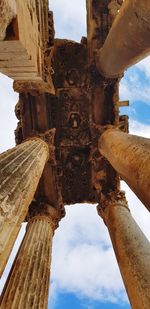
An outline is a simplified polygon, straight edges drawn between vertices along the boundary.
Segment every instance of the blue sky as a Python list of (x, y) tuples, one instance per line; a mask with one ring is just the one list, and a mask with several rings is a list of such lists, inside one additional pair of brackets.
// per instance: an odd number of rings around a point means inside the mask
[[(76, 308), (85, 309), (97, 309), (101, 308), (106, 309), (118, 309), (122, 308), (123, 309), (130, 308), (130, 306), (124, 303), (123, 302), (122, 306), (117, 304), (118, 303), (113, 304), (112, 302), (104, 302), (94, 301), (87, 298), (80, 298), (75, 295), (76, 294), (71, 293), (67, 293), (63, 292), (65, 293), (59, 293), (59, 295), (55, 304), (55, 309), (59, 309), (62, 308), (67, 309), (65, 308), (78, 309)], [(51, 308), (50, 306), (50, 302), (49, 304), (49, 308)]]
[[(123, 107), (120, 109), (120, 113), (123, 114), (128, 114), (131, 119), (145, 124), (150, 125), (150, 76), (145, 70), (145, 66), (144, 69), (141, 63), (140, 63), (129, 69), (125, 72), (125, 75), (120, 84), (120, 97), (122, 100), (126, 100), (126, 99), (130, 101), (130, 106), (128, 107)], [(147, 63), (147, 59), (142, 62)], [(149, 60), (149, 64), (150, 66), (150, 62)]]
[[(51, 283), (49, 303), (48, 309), (96, 309), (100, 308), (105, 309), (126, 309), (130, 308), (117, 264), (111, 244), (107, 229), (102, 220), (98, 217), (95, 205), (88, 205), (66, 206), (66, 216), (60, 223), (60, 225), (55, 234), (53, 244), (53, 252), (51, 270)], [(150, 137), (150, 57), (146, 59), (127, 71), (121, 82), (120, 89), (120, 99), (125, 100), (130, 100), (130, 107), (126, 108), (121, 108), (120, 113), (130, 115), (130, 132), (134, 134)], [(78, 0), (74, 1), (66, 0), (50, 0), (50, 8), (54, 10), (56, 37), (66, 38), (80, 41), (81, 36), (86, 35), (86, 19), (85, 0)], [(0, 142), (0, 152), (10, 148), (14, 145), (14, 138), (13, 131), (16, 126), (16, 120), (14, 114), (14, 107), (18, 99), (18, 94), (14, 93), (12, 89), (12, 81), (0, 74)], [(150, 239), (149, 222), (149, 215), (147, 211), (141, 203), (130, 190), (127, 185), (123, 183), (122, 187), (126, 192), (127, 197), (132, 214), (135, 219), (147, 237)], [(4, 283), (20, 242), (24, 233), (25, 228), (24, 225), (20, 234), (7, 266), (3, 277), (1, 281), (1, 290)]]

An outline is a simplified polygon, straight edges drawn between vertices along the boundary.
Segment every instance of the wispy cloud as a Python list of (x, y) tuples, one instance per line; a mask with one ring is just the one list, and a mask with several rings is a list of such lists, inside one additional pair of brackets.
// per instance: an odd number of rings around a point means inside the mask
[(53, 250), (52, 275), (52, 279), (57, 286), (57, 290), (63, 290), (67, 292), (74, 293), (79, 296), (90, 298), (94, 300), (109, 300), (113, 302), (119, 301), (123, 298), (126, 299), (124, 290), (121, 278), (114, 255), (107, 229), (101, 219), (98, 215), (94, 205), (77, 205), (75, 206), (66, 206), (67, 214), (60, 224), (60, 226), (55, 235)]
[(81, 37), (86, 35), (86, 1), (84, 0), (69, 1), (67, 0), (51, 0), (50, 3), (50, 9), (54, 11), (55, 23), (56, 37), (62, 38), (66, 38), (79, 41)]
[(148, 77), (149, 79), (150, 75), (150, 56), (146, 57), (144, 60), (140, 61), (138, 64), (137, 63), (135, 67), (137, 67), (142, 73), (143, 71), (147, 78)]
[(149, 66), (150, 60), (150, 56), (135, 66), (131, 68), (126, 72), (124, 77), (121, 81), (120, 86), (120, 98), (124, 100), (129, 99), (131, 104), (133, 103), (131, 102), (139, 101), (144, 103), (150, 105), (150, 81), (148, 77), (150, 76), (150, 64)]
[(145, 137), (148, 138), (150, 138), (150, 125), (145, 124), (141, 123), (138, 121), (134, 120), (131, 118), (129, 122), (130, 132), (132, 134)]

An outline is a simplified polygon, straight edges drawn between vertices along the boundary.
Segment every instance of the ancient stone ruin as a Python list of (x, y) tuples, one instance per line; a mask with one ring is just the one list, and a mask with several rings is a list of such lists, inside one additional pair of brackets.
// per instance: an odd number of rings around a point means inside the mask
[(52, 241), (53, 234), (60, 221), (65, 215), (64, 204), (89, 203), (98, 204), (98, 213), (103, 219), (108, 229), (125, 286), (132, 308), (137, 309), (150, 309), (150, 249), (148, 241), (131, 216), (124, 192), (120, 191), (120, 179), (124, 180), (150, 211), (150, 140), (144, 138), (128, 134), (128, 116), (119, 116), (119, 107), (128, 105), (128, 101), (119, 101), (118, 89), (120, 81), (126, 69), (150, 54), (150, 1), (144, 0), (87, 0), (87, 37), (83, 37), (80, 43), (61, 39), (55, 39), (53, 14), (49, 9), (48, 0), (0, 0), (0, 71), (14, 80), (14, 90), (19, 93), (19, 99), (15, 111), (18, 123), (15, 133), (16, 147), (0, 154), (0, 218), (1, 222), (0, 231), (0, 243), (1, 259), (0, 270), (2, 274), (17, 236), (21, 227), (22, 222), (28, 221), (26, 233), (4, 288), (1, 299), (1, 308), (27, 309), (32, 308), (47, 308), (49, 284)]

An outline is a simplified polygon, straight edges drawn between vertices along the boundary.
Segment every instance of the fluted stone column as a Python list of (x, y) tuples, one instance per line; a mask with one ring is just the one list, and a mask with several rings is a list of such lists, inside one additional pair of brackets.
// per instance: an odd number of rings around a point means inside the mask
[(0, 276), (3, 271), (10, 253), (19, 231), (21, 226), (21, 224), (24, 220), (28, 210), (28, 207), (32, 200), (38, 184), (46, 162), (49, 156), (49, 149), (46, 143), (42, 139), (38, 138), (33, 138), (12, 149), (5, 152), (0, 155), (0, 262)]
[(52, 239), (55, 229), (58, 225), (58, 214), (56, 210), (52, 207), (48, 205), (41, 204), (37, 211), (33, 212), (33, 217), (29, 220), (25, 236), (23, 240), (9, 276), (3, 291), (1, 299), (1, 309), (11, 309), (9, 308), (18, 309), (28, 309), (33, 308), (45, 309), (47, 308), (48, 298), (49, 285), (50, 273), (51, 253), (52, 249)]
[(102, 201), (98, 207), (98, 213), (103, 219), (108, 228), (109, 232), (116, 256), (117, 260), (121, 273), (126, 289), (131, 305), (133, 309), (150, 309), (150, 246), (149, 242), (134, 220), (130, 213), (125, 197), (123, 192), (112, 192)]
[(150, 139), (128, 134), (120, 131), (116, 129), (111, 128), (104, 131), (99, 140), (99, 150), (102, 155), (107, 158), (107, 159), (114, 168), (126, 182), (142, 202), (146, 206), (149, 211), (150, 209)]

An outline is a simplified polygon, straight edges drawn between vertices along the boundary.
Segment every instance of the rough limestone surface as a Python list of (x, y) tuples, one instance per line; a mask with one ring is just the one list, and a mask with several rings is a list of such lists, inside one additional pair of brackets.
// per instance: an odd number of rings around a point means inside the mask
[(21, 225), (25, 218), (28, 210), (28, 207), (32, 201), (38, 184), (46, 162), (48, 158), (49, 152), (47, 144), (41, 139), (38, 138), (27, 141), (16, 147), (1, 154), (0, 157), (0, 258), (1, 262), (0, 269), (0, 275), (2, 274), (8, 258), (17, 236), (20, 229)]
[(48, 12), (48, 0), (31, 1), (29, 0), (24, 1), (18, 0), (2, 0), (0, 4), (0, 71), (17, 82), (14, 87), (16, 91), (27, 92), (38, 92), (42, 93), (45, 92), (54, 93), (54, 89), (51, 74), (52, 69), (51, 66), (51, 59), (54, 29), (53, 31), (53, 15)]
[[(97, 62), (97, 68), (101, 74), (107, 78), (116, 78), (122, 76), (124, 71), (129, 67), (135, 64), (150, 54), (150, 1), (146, 0), (138, 1), (140, 0), (125, 0), (122, 5), (119, 12), (116, 16), (106, 40), (102, 48), (98, 50), (96, 64)], [(113, 14), (113, 5), (110, 9)], [(110, 5), (115, 3), (111, 1)]]
[(12, 271), (7, 282), (2, 295), (1, 300), (1, 309), (8, 308), (27, 309), (31, 308), (34, 309), (39, 308), (43, 309), (47, 309), (49, 286), (50, 269), (52, 246), (52, 239), (53, 235), (56, 225), (57, 218), (56, 211), (50, 206), (48, 206), (50, 214), (45, 214), (45, 208), (42, 213), (42, 206), (40, 213), (31, 219), (28, 224), (26, 233), (13, 266)]
[(7, 26), (9, 25), (12, 20), (12, 19), (16, 17), (16, 0), (1, 0), (0, 3), (0, 41), (5, 39)]
[(120, 131), (116, 129), (109, 129), (104, 132), (99, 140), (99, 150), (102, 155), (110, 162), (113, 167), (119, 174), (127, 183), (133, 191), (139, 198), (150, 211), (150, 163), (149, 165), (150, 159), (150, 139), (128, 134)]
[(112, 193), (106, 197), (104, 201), (99, 204), (98, 211), (103, 218), (108, 228), (118, 263), (121, 273), (131, 305), (132, 309), (148, 309), (150, 304), (150, 257), (150, 249), (149, 242), (132, 217), (130, 212), (125, 198), (123, 192), (117, 193)]

